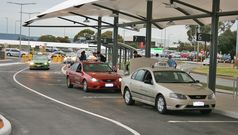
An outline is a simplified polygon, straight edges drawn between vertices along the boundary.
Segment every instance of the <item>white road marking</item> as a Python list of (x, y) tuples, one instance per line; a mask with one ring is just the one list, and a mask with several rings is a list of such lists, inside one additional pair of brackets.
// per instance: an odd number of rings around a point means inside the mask
[(67, 65), (65, 65), (61, 68), (61, 72), (65, 75), (66, 75), (66, 70), (63, 69), (65, 69)]
[(2, 66), (9, 66), (18, 64), (22, 64), (24, 63), (17, 62), (15, 63), (4, 63), (0, 64), (0, 68)]
[(83, 98), (88, 99), (119, 99), (123, 97), (115, 96), (83, 96)]
[(168, 121), (168, 123), (238, 123), (238, 121)]
[(77, 107), (71, 105), (58, 100), (43, 94), (22, 84), (18, 81), (17, 82), (16, 76), (21, 72), (27, 69), (26, 67), (25, 69), (23, 69), (19, 71), (14, 74), (13, 79), (16, 83), (32, 92), (45, 98), (55, 102), (62, 105), (70, 108), (73, 109), (80, 111), (93, 116), (100, 118), (113, 123), (127, 130), (135, 135), (140, 135), (140, 133), (139, 133), (133, 129), (128, 126), (124, 124), (122, 124), (122, 123), (112, 119), (105, 117), (95, 113), (91, 112), (88, 111)]

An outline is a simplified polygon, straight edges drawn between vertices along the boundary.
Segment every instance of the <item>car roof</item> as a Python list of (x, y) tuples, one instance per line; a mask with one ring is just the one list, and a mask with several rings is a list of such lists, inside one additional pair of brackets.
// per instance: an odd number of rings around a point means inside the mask
[(84, 60), (86, 61), (81, 61), (81, 63), (86, 64), (97, 64), (104, 63), (99, 61), (93, 60)]
[(167, 67), (154, 67), (156, 68), (148, 67), (141, 67), (143, 68), (138, 68), (138, 70), (141, 69), (145, 69), (153, 72), (156, 71), (183, 71), (178, 69)]

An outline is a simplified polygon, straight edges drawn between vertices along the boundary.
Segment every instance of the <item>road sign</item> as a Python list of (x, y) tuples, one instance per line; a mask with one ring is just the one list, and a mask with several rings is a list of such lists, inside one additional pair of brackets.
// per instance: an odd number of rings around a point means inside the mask
[(136, 42), (145, 42), (145, 36), (133, 36), (133, 41)]
[(201, 33), (197, 33), (197, 41), (205, 41), (209, 42), (211, 39), (211, 35), (209, 34)]

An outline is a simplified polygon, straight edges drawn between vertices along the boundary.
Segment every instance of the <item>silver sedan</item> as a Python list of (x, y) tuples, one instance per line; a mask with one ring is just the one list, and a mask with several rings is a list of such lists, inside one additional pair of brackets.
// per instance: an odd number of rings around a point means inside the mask
[(124, 98), (125, 103), (128, 105), (132, 105), (137, 101), (152, 105), (156, 107), (159, 113), (163, 114), (167, 112), (167, 110), (198, 110), (204, 114), (209, 114), (214, 109), (215, 105), (215, 96), (212, 90), (204, 87), (199, 82), (194, 80), (190, 75), (183, 71), (177, 69), (163, 68), (139, 68), (134, 72), (130, 75), (122, 78), (121, 87), (121, 92)]

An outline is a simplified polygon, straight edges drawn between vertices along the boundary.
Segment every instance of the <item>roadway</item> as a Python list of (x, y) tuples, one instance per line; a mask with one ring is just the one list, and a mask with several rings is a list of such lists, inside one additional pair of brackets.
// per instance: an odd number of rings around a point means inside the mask
[(66, 87), (65, 81), (65, 77), (61, 72), (62, 65), (51, 65), (51, 69), (49, 71), (39, 70), (29, 70), (26, 65), (15, 65), (11, 66), (4, 66), (0, 67), (0, 113), (10, 120), (13, 128), (12, 135), (74, 135), (78, 134), (83, 135), (131, 135), (135, 134), (150, 135), (170, 135), (174, 134), (179, 135), (208, 135), (212, 134), (221, 135), (233, 135), (237, 134), (238, 121), (234, 119), (217, 114), (203, 115), (197, 112), (190, 112), (184, 111), (170, 112), (169, 114), (165, 115), (158, 114), (154, 107), (139, 103), (133, 106), (126, 106), (120, 94), (121, 93), (107, 92), (109, 91), (99, 92), (92, 92), (86, 93), (78, 88), (74, 88), (70, 89)]

